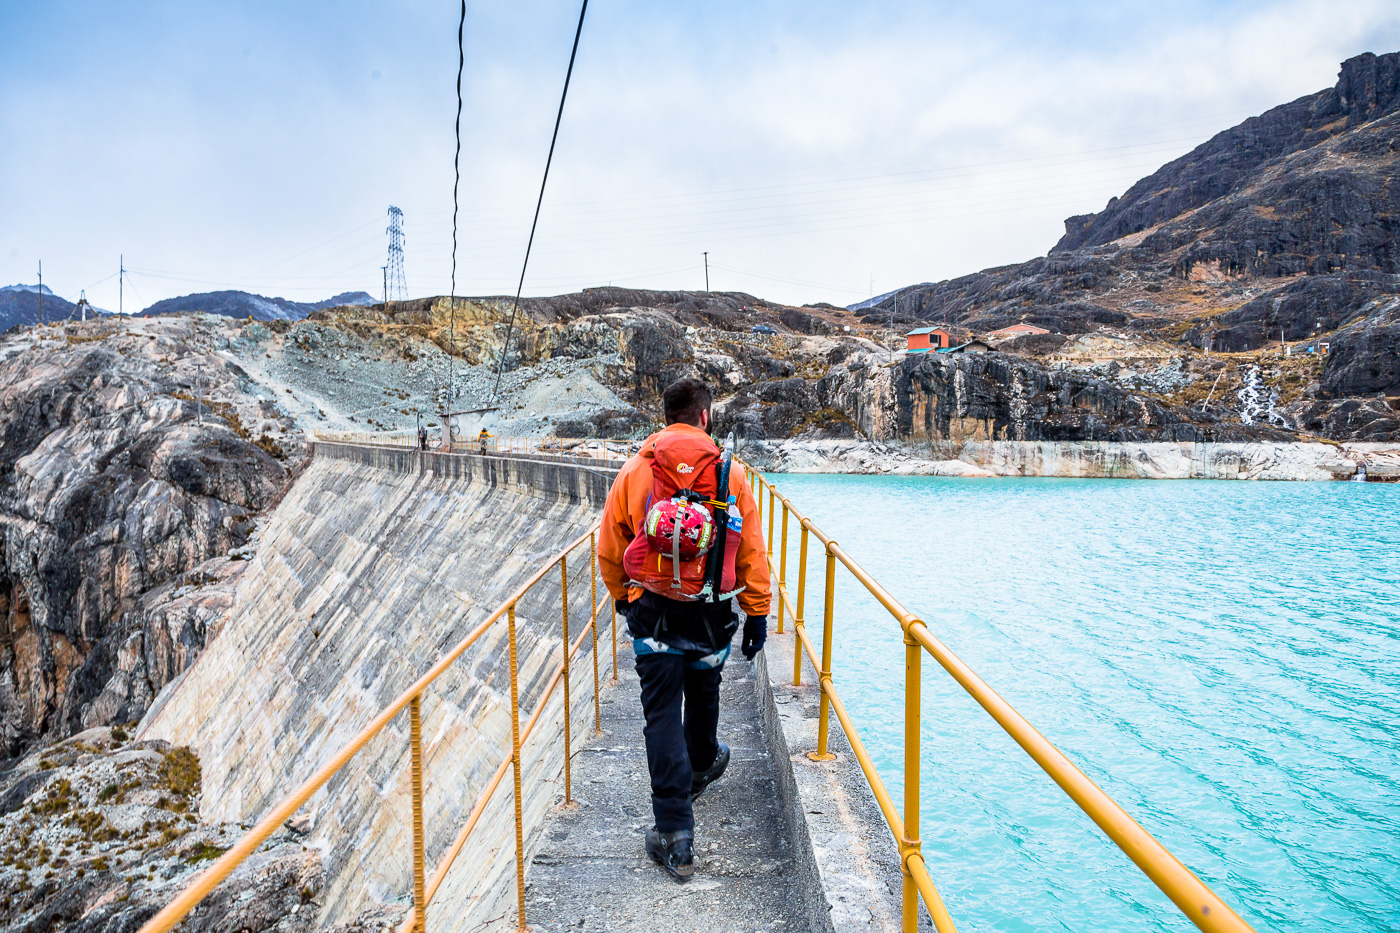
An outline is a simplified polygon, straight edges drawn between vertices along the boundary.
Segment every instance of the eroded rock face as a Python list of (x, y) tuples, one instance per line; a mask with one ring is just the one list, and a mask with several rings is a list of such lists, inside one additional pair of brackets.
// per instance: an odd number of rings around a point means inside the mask
[(1322, 388), (1334, 398), (1364, 395), (1390, 396), (1400, 394), (1400, 297), (1379, 304), (1375, 312), (1343, 329), (1333, 337), (1322, 376)]
[(1345, 398), (1338, 400), (1315, 400), (1296, 403), (1286, 409), (1287, 417), (1303, 431), (1320, 437), (1345, 437), (1366, 442), (1380, 442), (1391, 441), (1400, 436), (1400, 412), (1389, 399), (1381, 398)]
[(1077, 370), (1049, 370), (1014, 356), (994, 353), (906, 358), (895, 375), (894, 394), (897, 401), (896, 438), (926, 440), (1125, 441), (1284, 440), (1290, 435), (1272, 428), (1217, 423), (1209, 414), (1178, 409)]
[(1238, 308), (1213, 317), (1208, 323), (1188, 331), (1185, 339), (1195, 346), (1208, 346), (1219, 352), (1240, 352), (1270, 345), (1277, 347), (1281, 341), (1296, 342), (1305, 340), (1316, 333), (1333, 331), (1352, 321), (1366, 318), (1382, 310), (1393, 295), (1400, 294), (1400, 276), (1365, 272), (1303, 276), (1246, 303)]
[[(267, 424), (238, 367), (199, 348), (194, 322), (170, 319), (136, 325), (100, 323), (11, 335), (0, 347), (0, 621), (0, 737), (5, 755), (20, 754), (35, 740), (61, 738), (82, 727), (136, 719), (158, 689), (190, 663), (203, 643), (209, 622), (225, 607), (241, 561), (229, 562), (228, 553), (249, 543), (257, 517), (288, 484), (288, 469), (254, 441), (244, 423)], [(282, 447), (264, 435), (264, 446), (279, 452)]]

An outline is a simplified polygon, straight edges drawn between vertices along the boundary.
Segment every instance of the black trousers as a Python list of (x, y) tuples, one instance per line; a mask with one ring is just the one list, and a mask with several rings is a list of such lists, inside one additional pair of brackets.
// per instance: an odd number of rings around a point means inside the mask
[(664, 832), (694, 828), (690, 791), (694, 773), (711, 767), (718, 753), (716, 733), (719, 711), (719, 694), (723, 665), (729, 653), (728, 645), (717, 651), (676, 649), (650, 638), (635, 639), (636, 667), (641, 683), (641, 701), (646, 722), (644, 734), (651, 781), (653, 813), (657, 830)]
[(641, 688), (641, 702), (646, 722), (644, 733), (652, 790), (652, 803), (656, 827), (661, 833), (694, 828), (694, 822), (689, 793), (695, 772), (707, 770), (715, 761), (718, 748), (716, 734), (722, 673), (737, 626), (731, 599), (716, 603), (682, 603), (646, 593), (627, 612), (628, 629), (632, 636)]

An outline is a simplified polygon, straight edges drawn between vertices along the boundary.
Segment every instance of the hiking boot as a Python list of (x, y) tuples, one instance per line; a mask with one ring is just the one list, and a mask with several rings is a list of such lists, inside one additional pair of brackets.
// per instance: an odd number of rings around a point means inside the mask
[(645, 844), (647, 853), (653, 860), (674, 877), (683, 881), (694, 873), (693, 844), (693, 830), (680, 830), (662, 833), (653, 827), (646, 831)]
[(704, 771), (693, 775), (692, 786), (690, 792), (691, 801), (695, 799), (712, 783), (718, 780), (724, 773), (730, 760), (730, 749), (726, 744), (719, 743), (716, 758), (710, 767)]

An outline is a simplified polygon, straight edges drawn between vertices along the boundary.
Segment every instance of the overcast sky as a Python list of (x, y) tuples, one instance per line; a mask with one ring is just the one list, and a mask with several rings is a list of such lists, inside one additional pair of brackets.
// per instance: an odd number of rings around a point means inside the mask
[[(549, 295), (607, 283), (650, 288), (704, 288), (703, 251), (710, 251), (710, 286), (784, 301), (849, 303), (902, 285), (954, 276), (1043, 254), (1062, 233), (1065, 216), (1095, 211), (1138, 178), (1244, 117), (1334, 84), (1338, 62), (1357, 53), (1400, 50), (1400, 5), (1390, 0), (1298, 0), (1294, 2), (773, 2), (592, 0), (525, 291)], [(457, 6), (449, 0), (378, 2), (0, 2), (0, 284), (35, 281), (38, 260), (56, 293), (116, 309), (118, 255), (132, 270), (124, 298), (127, 312), (172, 296), (227, 287), (311, 301), (352, 289), (380, 294), (388, 204), (404, 210), (409, 294), (447, 294), (450, 285)], [(468, 0), (457, 293), (513, 293), (578, 14), (574, 0)]]

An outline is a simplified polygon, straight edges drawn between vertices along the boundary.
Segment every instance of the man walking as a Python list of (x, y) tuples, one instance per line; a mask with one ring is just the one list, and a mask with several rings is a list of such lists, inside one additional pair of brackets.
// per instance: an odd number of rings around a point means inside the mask
[(655, 824), (646, 834), (646, 852), (672, 875), (682, 880), (694, 873), (692, 800), (722, 775), (729, 762), (729, 748), (716, 739), (722, 671), (739, 621), (733, 604), (736, 600), (744, 618), (742, 652), (750, 661), (765, 644), (771, 582), (753, 495), (741, 468), (733, 469), (710, 437), (712, 393), (704, 381), (684, 377), (662, 393), (666, 428), (650, 437), (622, 468), (609, 493), (601, 523), (598, 553), (601, 574), (632, 635), (640, 683)]

